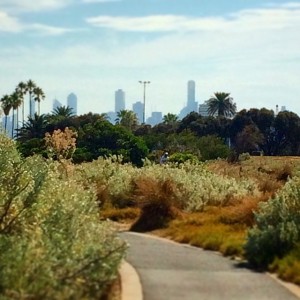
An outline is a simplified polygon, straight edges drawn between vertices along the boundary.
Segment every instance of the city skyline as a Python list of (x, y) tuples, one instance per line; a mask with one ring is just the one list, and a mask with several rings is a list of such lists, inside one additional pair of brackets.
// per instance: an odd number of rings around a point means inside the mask
[(270, 1), (256, 0), (249, 1), (239, 0), (234, 1), (220, 0), (203, 1), (195, 0), (173, 0), (171, 5), (169, 1), (161, 0), (40, 0), (36, 3), (25, 0), (3, 0), (0, 4), (0, 72), (5, 75), (0, 77), (0, 96), (11, 93), (20, 81), (34, 80), (45, 92), (46, 98), (41, 107), (41, 113), (50, 111), (52, 99), (63, 99), (73, 89), (82, 103), (78, 108), (78, 115), (92, 111), (98, 113), (114, 110), (114, 106), (112, 93), (121, 86), (125, 89), (129, 105), (142, 100), (143, 92), (139, 81), (152, 81), (147, 90), (146, 117), (154, 111), (177, 113), (186, 103), (186, 81), (192, 78), (197, 84), (197, 101), (201, 103), (209, 98), (216, 92), (229, 92), (236, 103), (238, 110), (264, 107), (275, 110), (276, 105), (282, 106), (288, 104), (288, 109), (300, 115), (300, 103), (297, 98), (300, 93), (300, 62), (299, 57), (300, 41), (297, 37), (300, 29), (300, 1), (274, 0)]

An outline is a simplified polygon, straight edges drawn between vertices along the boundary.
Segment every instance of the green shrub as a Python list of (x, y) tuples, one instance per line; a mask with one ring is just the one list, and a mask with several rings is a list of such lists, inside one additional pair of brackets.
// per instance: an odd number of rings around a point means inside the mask
[(26, 159), (21, 159), (16, 150), (14, 142), (0, 134), (0, 272), (0, 299), (100, 299), (107, 286), (116, 275), (120, 261), (124, 255), (125, 244), (115, 236), (108, 223), (99, 222), (99, 215), (95, 192), (93, 186), (88, 188), (80, 183), (85, 180), (79, 176), (60, 176), (61, 164), (57, 162), (47, 161), (37, 155)]
[(188, 153), (184, 152), (184, 153), (177, 152), (177, 153), (172, 154), (169, 159), (169, 161), (175, 163), (179, 163), (177, 164), (183, 163), (187, 161), (190, 161), (192, 163), (198, 163), (199, 161), (198, 157), (195, 155)]
[(247, 259), (255, 265), (264, 267), (271, 263), (276, 256), (281, 257), (295, 246), (294, 245), (300, 240), (300, 177), (294, 177), (293, 180), (289, 181), (273, 200), (272, 198), (267, 202), (260, 204), (259, 211), (255, 214), (256, 224), (248, 233), (248, 239), (245, 247)]

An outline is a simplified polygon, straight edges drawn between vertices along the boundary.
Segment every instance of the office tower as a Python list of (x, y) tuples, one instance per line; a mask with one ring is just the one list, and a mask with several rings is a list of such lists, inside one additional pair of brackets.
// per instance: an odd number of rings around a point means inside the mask
[(187, 105), (181, 110), (179, 114), (179, 118), (182, 119), (188, 114), (193, 111), (198, 112), (198, 102), (195, 101), (196, 95), (196, 86), (195, 81), (191, 80), (189, 80), (187, 84)]
[(191, 80), (189, 82), (188, 80), (187, 87), (187, 103), (188, 107), (189, 105), (193, 105), (193, 104), (195, 101), (195, 81)]
[(147, 123), (153, 126), (158, 124), (162, 122), (162, 117), (163, 119), (162, 112), (152, 112), (151, 117), (150, 116), (147, 120)]
[(132, 107), (132, 109), (136, 114), (138, 118), (140, 124), (141, 122), (142, 124), (143, 118), (143, 103), (139, 101), (135, 103), (134, 103)]
[(73, 115), (77, 115), (77, 97), (74, 93), (70, 93), (67, 98), (67, 106), (71, 108), (72, 110)]
[(125, 110), (125, 92), (121, 89), (117, 89), (119, 90), (115, 91), (115, 111), (116, 113), (122, 110)]
[(62, 105), (62, 104), (59, 100), (55, 99), (54, 98), (52, 107), (53, 111), (59, 107), (63, 106)]
[(108, 121), (113, 124), (117, 123), (116, 122), (117, 115), (116, 112), (110, 111), (111, 112), (107, 112), (106, 114), (108, 118)]

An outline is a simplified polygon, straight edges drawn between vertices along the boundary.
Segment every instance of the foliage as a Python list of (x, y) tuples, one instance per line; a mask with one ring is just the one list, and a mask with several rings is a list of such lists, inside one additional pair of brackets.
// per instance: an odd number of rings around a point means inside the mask
[(0, 266), (0, 299), (91, 299), (100, 298), (109, 282), (115, 277), (120, 261), (124, 254), (125, 246), (114, 234), (107, 223), (99, 222), (98, 209), (96, 201), (96, 194), (93, 186), (88, 187), (83, 185), (84, 179), (80, 175), (65, 177), (60, 172), (60, 163), (47, 161), (38, 156), (22, 159), (16, 149), (15, 143), (4, 136), (0, 135)]
[(52, 158), (53, 157), (54, 157), (59, 160), (71, 158), (76, 149), (76, 141), (77, 133), (66, 127), (64, 131), (59, 130), (61, 129), (56, 130), (51, 134), (47, 132), (45, 135), (45, 143), (47, 150), (48, 156)]
[(210, 98), (207, 102), (209, 108), (208, 109), (209, 114), (213, 116), (213, 115), (217, 114), (218, 116), (231, 117), (236, 113), (236, 105), (237, 104), (233, 103), (233, 99), (234, 98), (230, 97), (230, 93), (218, 92), (216, 92), (213, 97)]
[(187, 161), (189, 161), (193, 163), (198, 163), (199, 161), (198, 157), (192, 154), (184, 152), (179, 152), (172, 154), (169, 159), (169, 161), (173, 163), (177, 163), (179, 164), (183, 163)]
[(159, 181), (152, 178), (148, 178), (143, 176), (134, 180), (133, 197), (139, 207), (141, 207), (141, 214), (137, 221), (132, 225), (131, 230), (140, 232), (149, 231), (160, 228), (165, 227), (170, 220), (175, 218), (176, 214), (175, 207), (179, 205), (178, 195), (176, 192), (176, 186), (172, 180), (168, 179), (164, 181)]
[(280, 257), (295, 246), (295, 245), (300, 239), (300, 177), (293, 177), (274, 198), (265, 203), (261, 203), (259, 210), (255, 215), (256, 225), (250, 230), (249, 230), (247, 243), (245, 248), (246, 250), (247, 257), (251, 263), (260, 266), (265, 266), (272, 262), (276, 255)]

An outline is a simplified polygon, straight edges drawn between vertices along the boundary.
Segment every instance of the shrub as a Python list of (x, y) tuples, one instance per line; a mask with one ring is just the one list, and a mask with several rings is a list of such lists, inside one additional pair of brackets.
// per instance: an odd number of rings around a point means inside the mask
[(270, 199), (268, 202), (260, 203), (259, 210), (255, 215), (256, 224), (248, 233), (247, 242), (245, 248), (248, 260), (255, 265), (260, 266), (266, 266), (271, 263), (276, 256), (280, 257), (292, 249), (295, 243), (299, 242), (300, 238), (300, 177), (294, 177), (293, 180), (289, 181), (274, 199)]
[(124, 254), (125, 244), (117, 238), (110, 228), (108, 223), (100, 222), (95, 192), (92, 186), (88, 188), (80, 183), (80, 175), (76, 179), (71, 176), (60, 176), (60, 163), (46, 161), (40, 157), (36, 156), (22, 160), (16, 151), (14, 142), (0, 135), (0, 254), (0, 299), (93, 299), (101, 297), (107, 286), (116, 275), (119, 264)]
[(175, 184), (171, 180), (159, 181), (149, 178), (139, 178), (134, 181), (134, 196), (136, 200), (137, 205), (141, 208), (141, 214), (138, 220), (132, 225), (131, 230), (141, 232), (145, 231), (149, 231), (161, 228), (166, 226), (168, 222), (176, 216), (176, 211), (174, 207), (178, 206), (178, 201), (176, 192), (176, 188)]
[(177, 164), (183, 163), (187, 161), (190, 161), (192, 163), (198, 163), (199, 161), (198, 157), (195, 155), (188, 153), (181, 153), (177, 152), (179, 153), (175, 153), (170, 156), (169, 161), (175, 163), (179, 163)]

